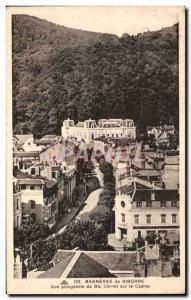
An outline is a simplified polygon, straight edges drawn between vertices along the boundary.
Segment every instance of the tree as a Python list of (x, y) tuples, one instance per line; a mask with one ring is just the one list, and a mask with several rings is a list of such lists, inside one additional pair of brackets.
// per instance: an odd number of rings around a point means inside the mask
[(111, 209), (106, 206), (102, 205), (98, 205), (90, 214), (89, 216), (91, 220), (98, 224), (102, 224), (107, 232), (109, 232), (111, 227), (111, 223), (112, 213)]
[(115, 194), (114, 195), (112, 191), (108, 189), (104, 189), (100, 194), (99, 201), (98, 200), (98, 205), (103, 205), (110, 208), (111, 209), (113, 207)]
[(110, 163), (106, 162), (102, 162), (104, 163), (101, 163), (99, 167), (101, 172), (105, 175), (107, 176), (111, 176), (113, 173), (113, 167)]
[(104, 175), (104, 185), (109, 184), (113, 186), (114, 188), (115, 186), (115, 176), (114, 178), (113, 174), (108, 174), (110, 175), (105, 174), (107, 175)]
[(77, 247), (81, 250), (105, 250), (107, 246), (107, 235), (103, 227), (101, 226), (96, 225), (95, 222), (91, 221), (78, 221), (72, 223), (68, 225), (66, 230), (60, 237), (59, 244), (60, 242), (60, 247), (63, 249), (73, 249)]
[(32, 244), (29, 261), (28, 260), (29, 266), (29, 270), (31, 270), (37, 268), (44, 267), (48, 266), (49, 262), (51, 261), (55, 254), (57, 249), (56, 248), (56, 244), (54, 239), (46, 241), (45, 239), (39, 239)]
[(14, 247), (17, 248), (17, 247), (23, 249), (28, 250), (32, 242), (36, 241), (39, 239), (47, 238), (50, 233), (49, 227), (48, 226), (35, 223), (35, 224), (24, 225), (20, 228), (14, 228)]
[(60, 134), (60, 128), (63, 120), (69, 117), (78, 122), (90, 117), (95, 119), (108, 118), (133, 118), (139, 131), (145, 130), (147, 125), (157, 125), (161, 120), (163, 124), (173, 124), (178, 129), (179, 120), (178, 105), (178, 24), (168, 28), (164, 28), (158, 31), (130, 36), (125, 34), (120, 38), (115, 35), (89, 32), (65, 28), (31, 16), (15, 15), (12, 21), (13, 37), (13, 122), (15, 131), (19, 133), (21, 131), (28, 133), (34, 128), (35, 138), (48, 134)]

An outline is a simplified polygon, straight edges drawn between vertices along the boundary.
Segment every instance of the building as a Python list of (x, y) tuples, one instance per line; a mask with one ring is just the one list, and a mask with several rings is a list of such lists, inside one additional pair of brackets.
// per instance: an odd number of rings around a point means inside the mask
[(148, 126), (147, 129), (147, 133), (148, 137), (152, 143), (154, 142), (155, 147), (159, 148), (160, 149), (177, 149), (177, 137), (175, 133), (175, 127), (172, 125), (165, 125), (163, 126), (158, 126), (154, 127)]
[(129, 119), (121, 120), (123, 119), (105, 119), (99, 120), (96, 124), (96, 121), (90, 119), (83, 122), (79, 122), (75, 125), (73, 120), (68, 119), (63, 121), (63, 125), (61, 130), (62, 132), (62, 137), (65, 139), (71, 138), (73, 137), (80, 141), (83, 140), (88, 143), (93, 140), (100, 137), (123, 138), (131, 138), (135, 140), (136, 136), (136, 128), (133, 120)]
[(138, 178), (138, 183), (133, 182), (132, 184), (121, 186), (118, 190), (115, 200), (115, 237), (120, 240), (123, 239), (128, 242), (132, 243), (136, 238), (141, 237), (160, 235), (163, 234), (172, 242), (179, 239), (179, 195), (178, 190), (169, 190), (161, 189), (158, 187), (148, 186), (149, 182), (144, 186), (144, 180)]
[(165, 188), (168, 189), (177, 189), (177, 188), (179, 184), (179, 156), (177, 155), (169, 156), (165, 155), (164, 165), (163, 170), (163, 175), (162, 173), (163, 180), (165, 184)]
[(13, 147), (14, 151), (21, 150), (27, 152), (40, 152), (42, 151), (42, 147), (38, 146), (34, 143), (34, 139), (33, 134), (30, 134), (26, 135), (15, 135), (13, 138)]
[(163, 257), (162, 252), (162, 247), (157, 243), (151, 248), (145, 240), (145, 246), (135, 250), (137, 251), (100, 251), (62, 250), (58, 249), (51, 262), (43, 268), (43, 266), (39, 269), (35, 269), (27, 273), (27, 278), (51, 279), (58, 278), (63, 279), (62, 283), (65, 284), (65, 278), (110, 278), (155, 277), (167, 277), (175, 275), (175, 269), (174, 265), (175, 261), (174, 253), (170, 256)]
[(63, 213), (68, 212), (70, 211), (71, 207), (73, 207), (75, 203), (76, 197), (75, 193), (76, 189), (76, 170), (75, 165), (69, 165), (71, 166), (66, 166), (62, 171), (62, 176), (58, 177), (57, 181), (58, 183), (58, 198), (59, 212), (59, 216), (62, 216)]
[(26, 173), (32, 178), (42, 178), (50, 180), (53, 180), (57, 182), (58, 192), (58, 205), (59, 215), (61, 215), (65, 212), (66, 212), (74, 205), (75, 199), (76, 177), (76, 169), (74, 164), (72, 165), (67, 165), (66, 163), (58, 164), (56, 161), (52, 164), (47, 162), (41, 162), (31, 166), (23, 171), (26, 175)]
[(130, 252), (112, 251), (108, 252), (104, 251), (84, 251), (62, 250), (57, 250), (57, 252), (53, 258), (53, 259), (48, 270), (42, 271), (34, 270), (28, 273), (26, 277), (31, 278), (62, 278), (101, 278), (132, 277), (134, 276), (136, 259), (136, 252)]
[(28, 178), (26, 179), (19, 179), (18, 182), (19, 189), (22, 191), (21, 196), (22, 205), (23, 213), (23, 223), (34, 222), (41, 224), (46, 224), (52, 226), (56, 220), (58, 215), (58, 199), (57, 182), (53, 180), (48, 180)]
[(15, 178), (13, 178), (13, 202), (14, 220), (14, 227), (19, 229), (22, 223), (22, 192), (19, 187), (18, 182), (19, 181)]
[(148, 126), (147, 129), (147, 134), (148, 136), (153, 135), (154, 135), (155, 138), (157, 138), (163, 133), (169, 134), (173, 134), (175, 133), (175, 129), (174, 125), (165, 125), (163, 126)]
[(16, 170), (20, 170), (24, 172), (27, 169), (31, 166), (39, 162), (40, 162), (39, 155), (39, 153), (37, 152), (13, 152), (13, 168)]
[(35, 141), (37, 145), (42, 147), (43, 148), (48, 147), (46, 146), (52, 145), (59, 142), (61, 140), (61, 136), (51, 135), (46, 135), (44, 136), (40, 139)]

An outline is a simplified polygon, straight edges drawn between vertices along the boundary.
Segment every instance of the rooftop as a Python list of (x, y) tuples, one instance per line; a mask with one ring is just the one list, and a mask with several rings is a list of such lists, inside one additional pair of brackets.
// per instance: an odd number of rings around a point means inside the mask
[(117, 251), (112, 251), (108, 252), (102, 251), (82, 251), (62, 250), (58, 250), (56, 254), (53, 259), (55, 266), (51, 268), (47, 271), (40, 275), (39, 278), (58, 278), (62, 277), (69, 278), (90, 278), (111, 277), (115, 277), (112, 273), (116, 271), (125, 271), (134, 270), (134, 265), (136, 261), (136, 254), (131, 252), (132, 253)]
[(20, 134), (22, 135), (14, 135), (14, 138), (19, 142), (24, 144), (29, 138), (33, 138), (33, 134), (28, 134), (24, 135)]
[(26, 152), (22, 151), (24, 152), (13, 152), (13, 157), (23, 158), (26, 157), (32, 157), (35, 158), (33, 157), (38, 157), (40, 152), (40, 151), (33, 152), (35, 151), (31, 152)]
[(46, 184), (45, 182), (46, 188), (50, 188), (49, 189), (58, 184), (57, 183), (57, 182), (53, 180), (46, 180)]
[(160, 171), (153, 169), (143, 169), (145, 170), (141, 170), (136, 174), (141, 176), (156, 177), (161, 176), (161, 175)]
[(144, 189), (145, 190), (136, 190), (133, 199), (133, 201), (147, 201), (151, 199), (151, 194), (154, 193), (155, 195), (155, 200), (152, 201), (178, 201), (179, 199), (179, 197), (178, 190), (162, 190), (164, 189), (158, 190), (152, 189), (148, 190)]
[(41, 179), (36, 179), (29, 178), (25, 179), (21, 179), (19, 180), (19, 184), (28, 185), (43, 185), (44, 183), (45, 182)]

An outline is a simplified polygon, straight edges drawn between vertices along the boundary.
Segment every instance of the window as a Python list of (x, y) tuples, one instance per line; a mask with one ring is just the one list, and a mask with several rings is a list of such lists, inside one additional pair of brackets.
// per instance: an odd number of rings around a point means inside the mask
[(36, 204), (34, 200), (31, 200), (31, 209), (35, 209), (36, 208)]
[(36, 214), (35, 213), (31, 213), (30, 215), (32, 223), (33, 222), (37, 221), (36, 220)]
[(125, 207), (125, 202), (123, 201), (121, 201), (121, 207), (125, 208), (123, 207)]
[(142, 207), (142, 202), (136, 202), (136, 207), (140, 207), (138, 208)]
[(176, 223), (177, 221), (177, 215), (176, 214), (172, 214), (172, 223)]
[(34, 190), (34, 185), (30, 185), (30, 190)]
[(35, 175), (35, 168), (31, 168), (31, 175)]
[(147, 215), (146, 216), (146, 222), (147, 224), (151, 224), (151, 215), (149, 214)]
[(152, 207), (152, 202), (150, 201), (147, 202), (147, 207)]
[(166, 216), (167, 215), (163, 214), (161, 216), (161, 223), (166, 223)]
[(171, 201), (171, 207), (177, 207), (177, 201), (173, 201), (172, 203)]
[(49, 204), (48, 199), (44, 199), (44, 205), (47, 206)]
[(125, 214), (123, 213), (121, 214), (122, 222), (125, 222)]
[(24, 184), (22, 184), (21, 187), (21, 189), (26, 189), (26, 185)]
[(135, 224), (139, 224), (139, 215), (134, 215), (134, 222)]
[(160, 203), (161, 208), (162, 207), (166, 207), (167, 202), (165, 201), (164, 203), (164, 201)]

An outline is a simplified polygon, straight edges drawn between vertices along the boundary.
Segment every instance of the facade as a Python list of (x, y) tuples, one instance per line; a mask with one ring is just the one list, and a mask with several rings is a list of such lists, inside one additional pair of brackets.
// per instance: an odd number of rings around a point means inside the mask
[(57, 218), (58, 212), (57, 186), (56, 182), (52, 180), (47, 180), (27, 178), (28, 179), (22, 179), (18, 180), (19, 187), (22, 192), (21, 196), (22, 201), (23, 213), (23, 223), (32, 222), (36, 222), (40, 224), (46, 224), (50, 225), (54, 223)]
[(145, 238), (147, 236), (164, 235), (172, 242), (179, 239), (179, 197), (178, 190), (166, 190), (149, 188), (139, 189), (130, 186), (124, 193), (119, 192), (115, 199), (115, 235), (118, 240), (125, 238), (126, 242), (134, 242), (135, 239), (139, 237)]
[(50, 164), (43, 162), (30, 166), (28, 169), (23, 170), (30, 176), (35, 178), (36, 176), (38, 177), (45, 178), (49, 180), (53, 180), (57, 182), (58, 190), (58, 198), (59, 214), (63, 214), (61, 213), (68, 211), (69, 208), (73, 206), (75, 200), (75, 196), (74, 194), (76, 186), (76, 170), (75, 165), (71, 165), (67, 166), (66, 164), (62, 165), (55, 162), (54, 164)]
[(13, 180), (13, 202), (14, 220), (14, 227), (19, 229), (22, 223), (22, 193), (20, 189), (19, 188), (18, 181), (15, 177)]
[(136, 137), (136, 128), (133, 120), (129, 119), (121, 120), (123, 119), (105, 119), (99, 120), (96, 124), (96, 121), (90, 119), (83, 122), (79, 122), (75, 125), (73, 120), (68, 119), (63, 121), (63, 125), (61, 130), (62, 132), (62, 137), (65, 139), (71, 138), (73, 137), (80, 141), (83, 140), (88, 143), (93, 140), (100, 137), (126, 138), (130, 138), (135, 139)]
[(63, 213), (70, 211), (70, 208), (73, 206), (76, 199), (75, 195), (76, 185), (76, 169), (74, 165), (72, 166), (65, 167), (65, 168), (62, 172), (62, 177), (61, 175), (58, 179), (58, 197), (59, 213), (60, 217)]

